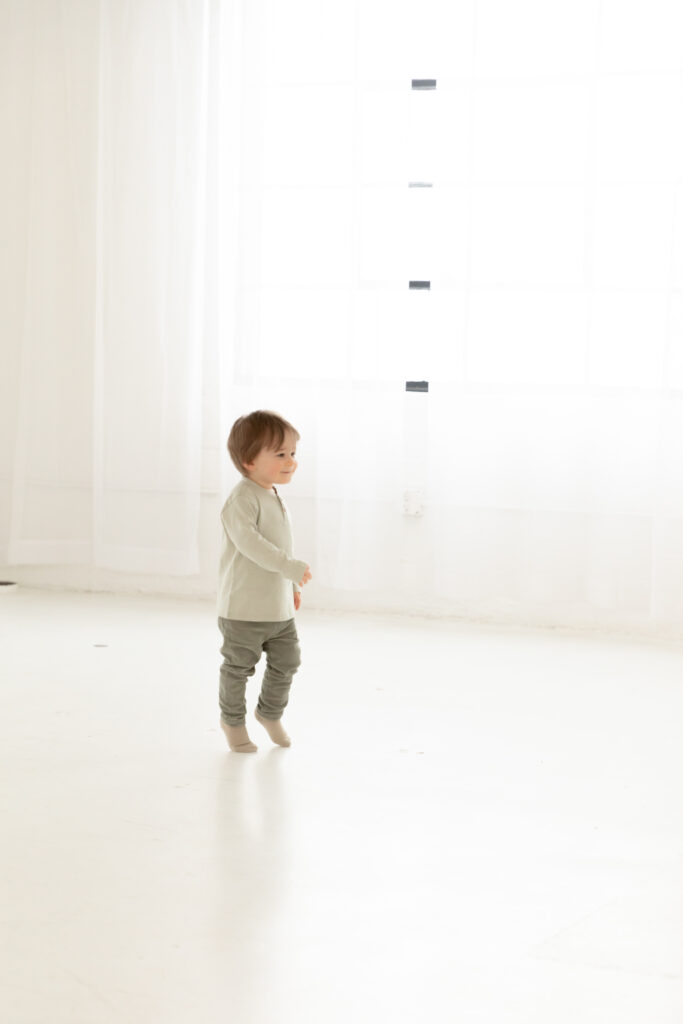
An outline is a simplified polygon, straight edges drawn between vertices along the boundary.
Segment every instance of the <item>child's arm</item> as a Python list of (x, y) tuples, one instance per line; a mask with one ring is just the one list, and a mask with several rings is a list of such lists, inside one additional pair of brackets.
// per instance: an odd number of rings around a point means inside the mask
[(301, 604), (301, 589), (299, 589), (313, 578), (309, 567), (307, 567), (306, 571), (301, 581), (293, 586), (294, 594), (294, 600), (295, 610), (298, 611)]
[(265, 570), (280, 573), (292, 582), (302, 585), (311, 578), (310, 570), (306, 562), (291, 558), (281, 549), (266, 539), (259, 531), (256, 524), (257, 506), (247, 506), (235, 501), (225, 506), (222, 516), (223, 525), (238, 551)]

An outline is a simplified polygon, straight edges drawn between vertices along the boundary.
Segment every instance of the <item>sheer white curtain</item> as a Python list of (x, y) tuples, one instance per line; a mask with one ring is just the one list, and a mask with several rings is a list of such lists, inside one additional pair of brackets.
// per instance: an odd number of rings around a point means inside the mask
[[(273, 402), (303, 427), (302, 468), (291, 490), (303, 541), (313, 548), (319, 587), (334, 601), (549, 622), (683, 624), (683, 276), (683, 81), (679, 39), (683, 18), (676, 3), (504, 0), (339, 3), (334, 0), (255, 0), (245, 34), (251, 49), (245, 115), (254, 128), (243, 155), (246, 220), (236, 342), (242, 379), (251, 385), (244, 406)], [(429, 393), (405, 393), (406, 380), (429, 380)], [(412, 79), (435, 79), (436, 89), (411, 89)], [(430, 289), (408, 290), (409, 280), (430, 281)]]
[[(406, 0), (233, 0), (100, 0), (6, 0), (2, 10), (3, 140), (2, 191), (13, 198), (0, 212), (11, 243), (2, 254), (3, 328), (1, 526), (12, 564), (77, 562), (127, 571), (196, 578), (199, 548), (211, 552), (218, 506), (234, 477), (223, 447), (235, 416), (258, 406), (276, 407), (302, 430), (301, 468), (289, 491), (300, 555), (314, 564), (310, 601), (553, 622), (683, 626), (683, 185), (681, 12), (674, 0), (552, 0), (425, 0), (417, 7)], [(429, 382), (428, 393), (405, 391), (408, 380)], [(434, 79), (436, 89), (411, 89), (412, 79)]]
[(207, 170), (212, 34), (218, 6), (202, 0), (188, 4), (153, 0), (40, 0), (5, 4), (4, 64), (9, 97), (22, 114), (5, 120), (4, 195), (19, 196), (19, 209), (12, 223), (12, 277), (22, 298), (9, 312), (5, 339), (17, 388), (13, 396), (10, 373), (6, 379), (8, 401), (15, 410), (14, 446), (10, 456), (8, 561), (15, 564), (76, 563), (140, 573), (195, 573), (200, 496), (202, 349), (206, 312)]

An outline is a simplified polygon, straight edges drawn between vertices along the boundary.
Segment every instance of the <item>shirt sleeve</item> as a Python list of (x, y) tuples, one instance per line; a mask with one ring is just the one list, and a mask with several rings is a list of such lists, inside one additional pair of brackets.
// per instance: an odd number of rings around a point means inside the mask
[(290, 557), (280, 548), (266, 539), (257, 528), (258, 504), (248, 499), (229, 502), (224, 509), (221, 516), (224, 528), (238, 551), (264, 570), (279, 573), (296, 584), (300, 582), (308, 567), (307, 563)]

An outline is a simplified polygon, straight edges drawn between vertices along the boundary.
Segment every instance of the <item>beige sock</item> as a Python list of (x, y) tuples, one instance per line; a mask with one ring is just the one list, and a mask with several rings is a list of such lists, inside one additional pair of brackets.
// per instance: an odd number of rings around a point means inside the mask
[(272, 741), (280, 746), (287, 747), (291, 745), (291, 739), (283, 728), (280, 720), (272, 720), (266, 719), (259, 715), (258, 711), (255, 711), (255, 717), (266, 729)]
[(250, 739), (247, 732), (246, 725), (232, 726), (221, 720), (221, 726), (226, 736), (230, 748), (233, 752), (242, 753), (256, 752), (258, 748)]

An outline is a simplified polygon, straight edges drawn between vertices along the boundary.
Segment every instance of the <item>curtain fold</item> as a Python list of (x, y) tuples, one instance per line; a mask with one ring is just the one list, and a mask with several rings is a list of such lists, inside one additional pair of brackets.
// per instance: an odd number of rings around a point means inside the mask
[(205, 294), (205, 236), (207, 217), (207, 162), (210, 5), (207, 0), (190, 4), (103, 2), (100, 39), (97, 265), (98, 269), (95, 393), (98, 400), (94, 449), (94, 564), (134, 572), (189, 574), (198, 571), (197, 542), (200, 490), (202, 358)]
[(8, 561), (19, 564), (74, 563), (141, 573), (191, 574), (197, 571), (202, 433), (202, 347), (204, 335), (208, 133), (209, 48), (212, 8), (208, 0), (190, 4), (101, 0), (99, 4), (53, 0), (14, 6), (14, 28), (20, 24), (28, 59), (13, 68), (18, 92), (25, 90), (32, 98), (18, 154), (27, 154), (25, 279), (16, 439)]
[(92, 483), (91, 437), (94, 288), (94, 211), (97, 72), (97, 13), (84, 5), (46, 4), (42, 14), (36, 5), (12, 4), (8, 42), (21, 41), (20, 59), (9, 62), (12, 77), (10, 95), (30, 97), (22, 121), (15, 121), (10, 139), (10, 160), (19, 162), (19, 174), (25, 178), (13, 237), (22, 243), (15, 250), (21, 261), (17, 276), (23, 300), (6, 332), (18, 351), (15, 444), (13, 453), (9, 560), (13, 562), (79, 562), (89, 557), (91, 540), (90, 502)]

